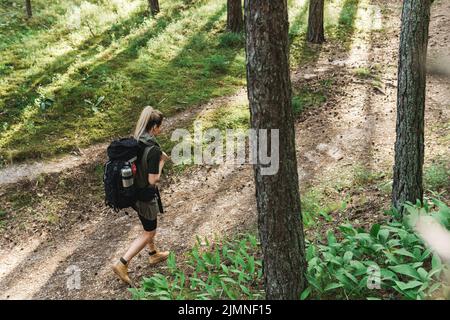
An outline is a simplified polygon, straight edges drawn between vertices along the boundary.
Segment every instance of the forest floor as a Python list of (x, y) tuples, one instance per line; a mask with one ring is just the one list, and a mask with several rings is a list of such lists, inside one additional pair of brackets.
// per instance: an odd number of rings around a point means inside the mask
[[(298, 118), (295, 126), (297, 153), (304, 214), (313, 221), (306, 227), (307, 237), (312, 241), (319, 238), (321, 233), (346, 221), (363, 226), (385, 219), (381, 210), (389, 208), (389, 195), (395, 137), (397, 65), (401, 7), (401, 1), (372, 0), (373, 8), (381, 8), (382, 14), (371, 16), (370, 27), (359, 33), (356, 27), (351, 46), (346, 48), (330, 43), (310, 48), (316, 52), (315, 59), (291, 73), (294, 91), (306, 87), (314, 89), (327, 85), (326, 101), (318, 108), (305, 110)], [(132, 296), (111, 271), (111, 263), (120, 256), (142, 228), (134, 212), (113, 213), (102, 204), (101, 165), (105, 160), (105, 144), (98, 144), (51, 162), (6, 167), (0, 171), (0, 208), (9, 214), (0, 221), (0, 299), (123, 299)], [(173, 250), (179, 259), (195, 242), (197, 237), (221, 237), (254, 229), (256, 222), (255, 192), (251, 165), (230, 165), (216, 166), (191, 166), (180, 172), (173, 172), (163, 181), (162, 194), (166, 212), (159, 217), (157, 242), (162, 249)], [(427, 86), (426, 122), (426, 168), (449, 158), (450, 126), (450, 78), (444, 75), (429, 74)], [(429, 51), (430, 61), (450, 52), (450, 4), (439, 0), (433, 7)], [(182, 127), (185, 122), (208, 113), (212, 109), (245, 101), (247, 93), (242, 89), (233, 95), (219, 98), (174, 116), (167, 121), (166, 130)], [(132, 262), (131, 277), (137, 281), (155, 272), (164, 272), (166, 266), (148, 267), (147, 254), (143, 253)], [(81, 269), (81, 289), (68, 290), (66, 284), (71, 268)], [(319, 217), (315, 217), (309, 201), (328, 209)], [(364, 15), (368, 7), (359, 9), (358, 14)]]

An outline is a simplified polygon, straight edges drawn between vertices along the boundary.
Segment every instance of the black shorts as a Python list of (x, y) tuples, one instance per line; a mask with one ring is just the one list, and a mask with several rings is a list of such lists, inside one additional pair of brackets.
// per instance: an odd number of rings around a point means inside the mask
[(154, 231), (157, 226), (157, 215), (159, 211), (157, 200), (153, 200), (148, 202), (141, 201), (137, 201), (133, 208), (137, 211), (139, 218), (142, 224), (145, 231)]
[(157, 219), (151, 220), (147, 219), (144, 217), (138, 214), (138, 216), (142, 224), (144, 230), (149, 232), (152, 231), (156, 230), (157, 226)]

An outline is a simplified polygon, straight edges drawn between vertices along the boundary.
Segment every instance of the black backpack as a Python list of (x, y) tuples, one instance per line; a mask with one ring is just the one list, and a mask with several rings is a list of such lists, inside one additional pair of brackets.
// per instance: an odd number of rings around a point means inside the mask
[(137, 188), (134, 183), (128, 187), (124, 187), (122, 181), (122, 176), (121, 172), (123, 168), (131, 169), (132, 175), (131, 179), (133, 179), (136, 172), (136, 163), (142, 147), (140, 143), (135, 138), (124, 138), (122, 139), (113, 141), (107, 148), (108, 161), (104, 164), (104, 174), (103, 178), (105, 194), (105, 204), (113, 209), (117, 212), (121, 209), (133, 207), (137, 199)]

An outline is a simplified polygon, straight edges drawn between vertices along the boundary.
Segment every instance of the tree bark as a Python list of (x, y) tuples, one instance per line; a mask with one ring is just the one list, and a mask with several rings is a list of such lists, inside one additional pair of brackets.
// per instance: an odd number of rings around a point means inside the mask
[(395, 159), (394, 170), (392, 200), (394, 207), (402, 211), (402, 206), (407, 200), (414, 203), (418, 200), (423, 201), (423, 187), (422, 176), (424, 157), (424, 120), (426, 77), (426, 62), (430, 16), (431, 0), (404, 0), (403, 4), (398, 71), (397, 113), (396, 128)]
[(261, 170), (262, 166), (259, 160), (254, 167), (259, 234), (263, 255), (266, 299), (298, 299), (306, 286), (306, 269), (305, 250), (299, 191), (293, 113), (291, 103), (291, 88), (289, 63), (288, 22), (287, 5), (286, 0), (245, 0), (246, 55), (247, 61), (247, 83), (252, 129), (279, 129), (279, 150), (280, 160), (278, 173), (271, 175), (262, 175)]
[(26, 6), (27, 18), (30, 18), (28, 19), (32, 18), (32, 11), (31, 0), (26, 0)]
[(154, 16), (160, 12), (159, 4), (159, 0), (148, 0), (150, 13)]
[(243, 27), (243, 20), (242, 5), (241, 0), (227, 0), (227, 30), (231, 32), (238, 33), (242, 31)]
[(319, 44), (325, 42), (324, 29), (324, 0), (310, 0), (309, 9), (308, 27), (307, 34), (307, 38), (309, 42)]

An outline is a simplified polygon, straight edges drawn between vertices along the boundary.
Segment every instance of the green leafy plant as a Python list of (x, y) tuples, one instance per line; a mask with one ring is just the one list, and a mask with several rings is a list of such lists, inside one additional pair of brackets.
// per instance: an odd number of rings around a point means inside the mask
[(197, 238), (197, 243), (188, 254), (184, 269), (178, 266), (174, 255), (172, 254), (168, 257), (167, 265), (170, 275), (156, 274), (143, 279), (141, 289), (130, 289), (134, 299), (198, 299), (202, 300), (211, 299), (255, 299), (262, 298), (261, 284), (262, 276), (262, 262), (258, 258), (258, 243), (255, 236), (249, 235), (244, 235), (230, 241), (224, 240), (220, 245), (210, 244), (206, 238), (204, 242)]
[[(305, 299), (311, 296), (317, 298), (351, 299), (366, 298), (391, 298), (424, 299), (440, 288), (441, 283), (437, 281), (442, 269), (442, 264), (439, 257), (426, 248), (422, 241), (411, 228), (411, 219), (420, 212), (436, 217), (448, 228), (450, 216), (450, 210), (444, 203), (435, 200), (435, 211), (431, 212), (431, 206), (426, 202), (423, 206), (410, 204), (406, 205), (408, 213), (402, 221), (395, 220), (384, 225), (376, 224), (371, 227), (369, 231), (354, 227), (350, 224), (344, 224), (339, 227), (342, 238), (338, 241), (333, 231), (327, 234), (327, 243), (314, 245), (308, 243), (307, 257), (308, 263), (307, 278), (310, 286), (303, 292), (301, 298)], [(378, 272), (379, 290), (375, 290), (368, 285), (370, 281), (374, 280), (369, 268)], [(398, 212), (392, 211), (393, 218), (399, 218)]]
[[(450, 209), (441, 201), (433, 199), (431, 203), (427, 202), (414, 204), (407, 203), (405, 207), (407, 212), (403, 217), (395, 210), (388, 211), (393, 220), (384, 224), (374, 224), (369, 229), (357, 228), (348, 223), (340, 224), (338, 232), (328, 231), (324, 241), (315, 243), (306, 240), (307, 248), (306, 255), (308, 266), (306, 274), (309, 284), (299, 298), (308, 299), (427, 299), (443, 288), (443, 284), (438, 280), (445, 269), (439, 257), (427, 248), (411, 227), (419, 214), (429, 215), (437, 219), (448, 228), (450, 224)], [(143, 279), (141, 288), (130, 289), (134, 299), (258, 299), (264, 297), (263, 287), (262, 266), (257, 238), (248, 234), (234, 239), (212, 244), (206, 239), (197, 239), (197, 243), (187, 255), (185, 260), (180, 265), (172, 254), (167, 261), (168, 275), (158, 273)]]
[(92, 112), (96, 113), (99, 112), (99, 107), (104, 100), (105, 98), (104, 96), (100, 96), (96, 101), (95, 103), (87, 99), (83, 100), (88, 104)]
[(41, 111), (44, 111), (51, 107), (54, 103), (54, 100), (50, 98), (46, 97), (42, 94), (40, 94), (38, 98), (35, 99), (35, 105), (38, 106)]

